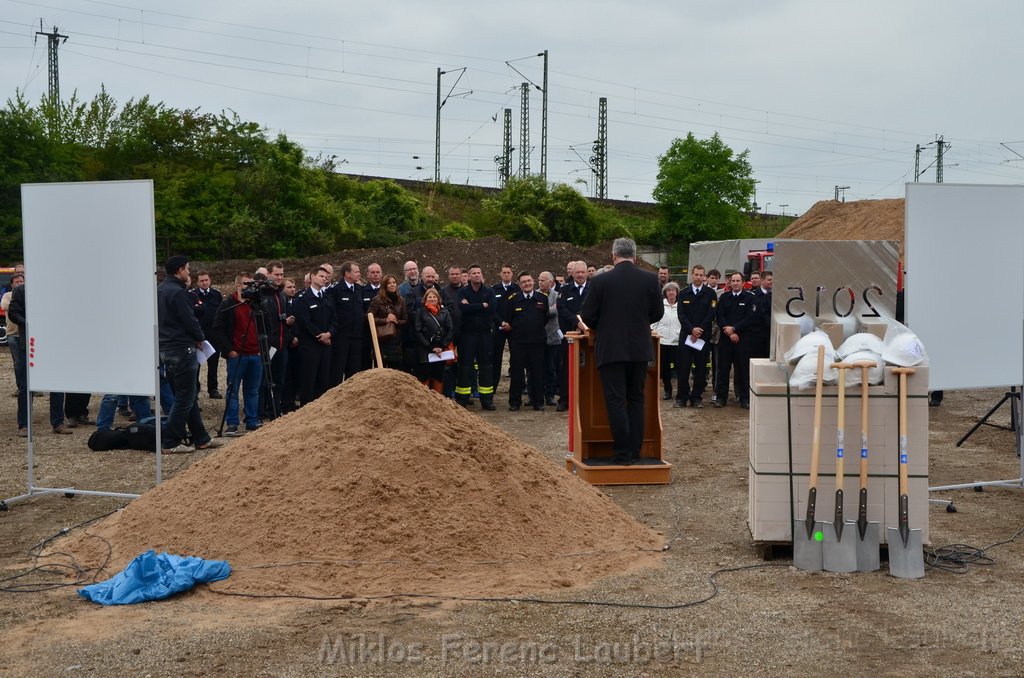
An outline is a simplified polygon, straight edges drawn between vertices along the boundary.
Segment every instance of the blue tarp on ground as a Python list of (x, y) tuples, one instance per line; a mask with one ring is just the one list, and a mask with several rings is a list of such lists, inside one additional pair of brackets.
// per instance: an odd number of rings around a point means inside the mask
[(176, 593), (191, 589), (195, 584), (217, 581), (227, 578), (232, 570), (226, 560), (207, 560), (192, 556), (179, 556), (150, 550), (137, 557), (123, 570), (106, 581), (92, 584), (78, 590), (79, 595), (93, 602), (105, 605), (130, 604), (166, 598)]

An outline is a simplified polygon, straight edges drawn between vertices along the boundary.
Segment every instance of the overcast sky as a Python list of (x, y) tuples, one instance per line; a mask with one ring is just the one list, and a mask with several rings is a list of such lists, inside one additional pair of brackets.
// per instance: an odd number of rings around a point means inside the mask
[[(587, 0), (325, 2), (203, 1), (0, 0), (0, 79), (5, 100), (20, 88), (35, 102), (47, 88), (46, 39), (33, 43), (41, 19), (46, 33), (56, 26), (69, 39), (59, 49), (61, 95), (90, 99), (103, 83), (118, 102), (147, 95), (170, 106), (216, 112), (228, 109), (298, 142), (312, 155), (336, 156), (344, 172), (425, 180), (433, 177), (437, 68), (442, 68), (442, 96), (454, 91), (441, 110), (441, 179), (488, 186), (498, 185), (496, 158), (502, 151), (503, 109), (512, 108), (512, 172), (520, 169), (520, 82), (543, 83), (541, 51), (549, 51), (548, 180), (570, 183), (589, 196), (595, 189), (588, 163), (597, 134), (599, 97), (608, 97), (608, 197), (648, 201), (657, 176), (657, 159), (676, 137), (720, 135), (737, 152), (747, 149), (758, 185), (756, 201), (762, 212), (800, 214), (844, 185), (846, 200), (899, 197), (914, 176), (915, 145), (922, 144), (922, 181), (935, 182), (936, 136), (945, 135), (945, 183), (1019, 183), (1024, 181), (1024, 123), (1020, 77), (1024, 4), (1018, 1), (866, 0), (854, 3), (825, 0)], [(540, 171), (541, 91), (530, 91), (530, 167)]]

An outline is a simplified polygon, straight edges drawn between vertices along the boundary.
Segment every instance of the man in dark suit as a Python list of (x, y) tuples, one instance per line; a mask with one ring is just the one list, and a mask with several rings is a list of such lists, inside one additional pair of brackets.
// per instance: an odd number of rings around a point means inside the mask
[(359, 283), (360, 275), (360, 267), (355, 261), (345, 261), (340, 268), (341, 277), (337, 284), (330, 290), (335, 313), (335, 330), (332, 336), (332, 351), (330, 377), (330, 386), (336, 386), (359, 371), (362, 366), (362, 352), (364, 338), (368, 331), (368, 323), (364, 311), (362, 287)]
[[(717, 294), (705, 284), (705, 268), (698, 264), (691, 268), (691, 283), (680, 292), (677, 305), (677, 312), (681, 326), (677, 362), (679, 369), (679, 386), (676, 402), (676, 407), (685, 407), (688, 403), (695, 408), (702, 407), (702, 397), (707, 381), (707, 364), (710, 351), (711, 326), (716, 314)], [(693, 383), (687, 392), (691, 367), (693, 371)], [(703, 342), (699, 350), (692, 345)]]
[[(750, 277), (751, 288), (750, 292), (756, 300), (758, 318), (749, 331), (750, 339), (749, 353), (748, 358), (768, 358), (770, 351), (770, 325), (771, 305), (770, 296), (772, 272), (751, 272)], [(767, 288), (764, 286), (767, 281)]]
[[(577, 330), (578, 322), (577, 318), (586, 296), (588, 287), (587, 266), (585, 261), (575, 261), (570, 264), (571, 280), (566, 282), (560, 289), (556, 305), (560, 329), (563, 335), (568, 332)], [(568, 342), (563, 336), (559, 351), (559, 400), (556, 411), (568, 411), (568, 375), (569, 359)]]
[(511, 412), (520, 410), (524, 383), (522, 375), (526, 372), (530, 398), (529, 405), (536, 411), (544, 411), (543, 385), (544, 353), (547, 338), (546, 329), (549, 302), (547, 295), (534, 289), (534, 280), (532, 275), (524, 271), (517, 276), (520, 289), (506, 305), (501, 330), (508, 332), (511, 373), (509, 392), (509, 404)]
[(749, 409), (749, 370), (750, 330), (757, 321), (757, 299), (749, 292), (743, 289), (744, 282), (742, 273), (736, 272), (730, 276), (730, 291), (723, 293), (718, 302), (717, 319), (721, 332), (719, 351), (715, 407), (724, 407), (727, 403), (730, 371), (734, 369), (734, 386), (736, 396), (742, 408)]
[(613, 270), (592, 277), (580, 314), (584, 324), (595, 331), (595, 359), (601, 379), (613, 441), (614, 463), (630, 464), (639, 460), (644, 434), (644, 389), (648, 363), (655, 358), (650, 325), (663, 317), (664, 309), (657, 276), (635, 267), (636, 245), (632, 239), (620, 238), (614, 241), (612, 251)]
[(322, 267), (311, 273), (310, 280), (311, 286), (299, 295), (294, 304), (296, 334), (299, 340), (298, 351), (300, 366), (298, 385), (300, 404), (304, 405), (322, 395), (328, 389), (330, 372), (332, 334), (334, 330), (334, 313), (333, 302), (325, 287), (330, 281), (330, 273)]
[[(213, 323), (223, 299), (222, 293), (211, 285), (211, 276), (207, 271), (203, 270), (197, 273), (197, 287), (189, 292), (192, 298), (193, 308), (194, 313), (199, 322), (205, 336), (212, 336)], [(219, 352), (216, 352), (206, 360), (208, 394), (211, 399), (222, 399), (218, 387), (218, 374)]]
[[(506, 307), (511, 300), (520, 290), (519, 285), (513, 281), (513, 270), (511, 264), (504, 264), (500, 270), (500, 282), (492, 286), (495, 297), (495, 311), (499, 324), (505, 316), (507, 311)], [(504, 349), (508, 336), (506, 332), (497, 327), (494, 336), (494, 341), (492, 353), (493, 384), (496, 388), (500, 382)]]

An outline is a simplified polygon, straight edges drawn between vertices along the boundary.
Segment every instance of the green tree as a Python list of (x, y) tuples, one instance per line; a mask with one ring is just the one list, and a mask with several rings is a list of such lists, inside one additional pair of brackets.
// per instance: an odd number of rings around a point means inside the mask
[(483, 200), (483, 210), (489, 221), (489, 228), (483, 229), (513, 240), (569, 242), (585, 246), (595, 244), (598, 240), (601, 228), (601, 220), (597, 210), (586, 198), (573, 188), (564, 184), (557, 184), (550, 189), (539, 176), (510, 179), (505, 189), (495, 197)]
[(709, 139), (698, 141), (691, 132), (683, 139), (675, 139), (665, 154), (659, 157), (659, 170), (653, 195), (661, 210), (663, 236), (667, 243), (685, 243), (701, 240), (718, 240), (738, 237), (745, 222), (745, 212), (751, 209), (755, 186), (749, 161), (749, 149), (737, 154), (722, 141), (717, 132)]

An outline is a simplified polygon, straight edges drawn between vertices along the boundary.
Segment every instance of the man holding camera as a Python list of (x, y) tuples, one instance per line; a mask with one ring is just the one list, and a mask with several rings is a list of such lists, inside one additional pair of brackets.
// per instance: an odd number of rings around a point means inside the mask
[(213, 340), (216, 348), (225, 356), (227, 364), (227, 386), (225, 412), (226, 436), (241, 436), (239, 429), (239, 386), (242, 386), (245, 424), (246, 432), (260, 428), (259, 411), (259, 392), (263, 369), (258, 330), (253, 305), (259, 303), (258, 299), (249, 299), (255, 295), (243, 293), (253, 280), (250, 275), (242, 273), (235, 276), (235, 292), (219, 309), (213, 325)]
[(273, 349), (273, 355), (269, 357), (272, 383), (261, 383), (259, 413), (264, 420), (274, 419), (282, 413), (282, 401), (283, 387), (286, 376), (289, 356), (287, 349), (294, 336), (294, 314), (290, 312), (284, 290), (284, 267), (281, 261), (273, 261), (267, 264), (267, 281), (260, 289), (259, 299), (264, 318), (267, 337), (267, 350)]

